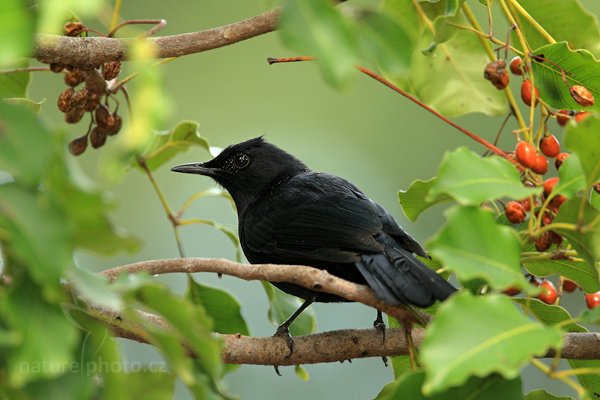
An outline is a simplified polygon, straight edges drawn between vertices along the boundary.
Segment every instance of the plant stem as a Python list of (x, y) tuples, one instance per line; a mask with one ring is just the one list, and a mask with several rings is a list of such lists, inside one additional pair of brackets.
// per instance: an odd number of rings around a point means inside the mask
[(110, 31), (114, 30), (118, 23), (119, 16), (122, 5), (122, 0), (116, 0), (114, 8), (110, 27)]
[(570, 376), (583, 375), (600, 375), (600, 368), (595, 368), (589, 367), (587, 368), (575, 368), (561, 371), (553, 372), (552, 377), (558, 378)]
[(18, 68), (6, 69), (0, 70), (0, 75), (17, 73), (24, 72), (49, 72), (51, 71), (49, 67), (35, 66), (31, 67), (26, 67)]
[(582, 386), (565, 376), (555, 376), (551, 369), (542, 362), (536, 359), (530, 359), (530, 364), (537, 368), (549, 377), (559, 379), (572, 388), (577, 392), (580, 397), (583, 397), (585, 394), (585, 390)]
[[(478, 34), (478, 37), (484, 48), (491, 60), (495, 60), (495, 55), (489, 43), (485, 39), (486, 36), (489, 40), (494, 40), (493, 36), (484, 34), (481, 30), (481, 27), (478, 22), (467, 3), (466, 2), (462, 4), (461, 8), (464, 14), (474, 29), (475, 32), (482, 33), (483, 36)], [(505, 95), (515, 117), (521, 130), (526, 130), (527, 127), (521, 113), (520, 109), (517, 104), (509, 86), (507, 86), (504, 90)], [(511, 46), (511, 50), (518, 52), (513, 48)], [(509, 45), (503, 43), (504, 47)]]
[(531, 16), (518, 2), (517, 0), (509, 0), (512, 7), (518, 11), (541, 35), (551, 44), (556, 43), (556, 40), (538, 23), (536, 19)]

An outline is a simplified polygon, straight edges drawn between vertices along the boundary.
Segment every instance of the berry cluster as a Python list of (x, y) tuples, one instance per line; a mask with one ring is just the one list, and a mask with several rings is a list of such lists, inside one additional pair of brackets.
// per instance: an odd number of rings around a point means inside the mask
[[(557, 171), (570, 154), (561, 151), (559, 140), (549, 132), (544, 118), (542, 133), (537, 146), (531, 142), (518, 140), (514, 151), (507, 154), (521, 167), (523, 184), (527, 186), (543, 186), (543, 192), (541, 196), (509, 201), (504, 205), (504, 212), (508, 221), (514, 224), (522, 224), (530, 213), (535, 225), (542, 228), (551, 224), (563, 203), (568, 199), (564, 196), (555, 192), (559, 180), (558, 176), (543, 180), (539, 178), (548, 172), (549, 160), (553, 160)], [(484, 71), (484, 78), (488, 80), (499, 90), (506, 89), (510, 80), (508, 71), (517, 76), (523, 76), (523, 81), (520, 89), (522, 102), (529, 107), (536, 107), (542, 101), (539, 91), (527, 77), (529, 69), (518, 55), (510, 61), (507, 69), (505, 60), (496, 60), (488, 63)], [(540, 288), (538, 299), (547, 304), (556, 304), (563, 292), (573, 292), (579, 287), (575, 282), (562, 278), (559, 292), (551, 281), (528, 274), (529, 282)], [(545, 228), (539, 233), (532, 233), (532, 238), (537, 252), (547, 252), (554, 244), (556, 247), (556, 256), (561, 257), (563, 238), (559, 233)], [(577, 124), (589, 116), (591, 112), (563, 110), (553, 112), (543, 103), (546, 113), (555, 116), (558, 124), (563, 128), (572, 118)], [(576, 103), (584, 107), (589, 107), (596, 103), (592, 94), (586, 87), (579, 85), (569, 86), (569, 92)], [(585, 295), (586, 304), (590, 309), (600, 306), (600, 292)], [(512, 296), (520, 293), (519, 288), (508, 288), (503, 293)], [(600, 182), (593, 187), (600, 194)], [(544, 61), (540, 55), (537, 61)]]
[[(122, 119), (118, 112), (118, 103), (114, 96), (114, 91), (109, 89), (109, 82), (113, 81), (120, 73), (121, 65), (119, 61), (104, 62), (98, 69), (84, 70), (80, 68), (58, 64), (51, 64), (50, 69), (56, 73), (64, 72), (64, 81), (68, 87), (58, 96), (57, 105), (59, 110), (65, 114), (65, 122), (72, 124), (78, 123), (83, 117), (86, 112), (90, 113), (91, 119), (86, 133), (72, 140), (69, 144), (69, 151), (74, 155), (80, 155), (87, 149), (88, 143), (94, 148), (98, 148), (104, 145), (108, 136), (116, 135), (120, 131), (122, 124)], [(67, 22), (64, 26), (65, 36), (78, 36), (88, 31), (81, 22)], [(109, 98), (116, 104), (112, 111), (109, 105)], [(77, 89), (81, 83), (85, 83), (84, 87)]]

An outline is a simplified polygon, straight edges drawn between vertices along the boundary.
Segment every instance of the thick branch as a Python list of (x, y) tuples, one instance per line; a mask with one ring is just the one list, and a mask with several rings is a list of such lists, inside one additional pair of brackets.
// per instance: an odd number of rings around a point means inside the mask
[[(293, 354), (289, 356), (286, 340), (280, 337), (250, 337), (237, 334), (232, 335), (218, 334), (224, 343), (222, 356), (225, 363), (236, 364), (275, 365), (281, 366), (346, 361), (357, 358), (404, 355), (409, 353), (403, 329), (394, 328), (386, 330), (386, 338), (383, 342), (381, 333), (374, 329), (365, 329), (339, 330), (304, 336), (295, 337)], [(600, 333), (566, 333), (560, 358), (567, 359), (600, 359)], [(116, 336), (144, 343), (149, 343), (147, 336), (142, 328), (126, 321), (117, 313), (113, 311), (94, 309), (96, 316), (108, 323)], [(168, 329), (168, 323), (156, 315), (138, 311), (138, 315), (146, 321), (161, 328)], [(423, 340), (424, 330), (419, 328), (411, 331), (414, 345), (418, 348)], [(550, 351), (542, 357), (551, 358), (556, 356), (555, 351)], [(193, 352), (186, 346), (192, 357)]]
[[(118, 39), (102, 37), (72, 37), (42, 34), (37, 34), (33, 56), (42, 62), (76, 66), (86, 69), (95, 68), (107, 61), (123, 60), (127, 59), (131, 39)], [(251, 38), (272, 31), (276, 29), (280, 10), (276, 9), (242, 21), (203, 31), (153, 38), (149, 38), (156, 46), (159, 58), (175, 57), (209, 50), (221, 47)]]
[(369, 287), (353, 283), (334, 276), (325, 271), (306, 266), (279, 265), (273, 264), (257, 264), (251, 265), (238, 263), (225, 259), (185, 258), (183, 259), (173, 259), (151, 260), (118, 267), (103, 271), (102, 274), (110, 279), (115, 279), (120, 273), (134, 273), (143, 271), (152, 275), (170, 273), (176, 273), (211, 272), (234, 276), (246, 280), (260, 280), (272, 282), (287, 282), (299, 285), (318, 292), (324, 292), (337, 295), (351, 301), (356, 301), (377, 309), (401, 321), (420, 319), (426, 323), (430, 318), (427, 314), (419, 313), (406, 307), (390, 305), (378, 299)]

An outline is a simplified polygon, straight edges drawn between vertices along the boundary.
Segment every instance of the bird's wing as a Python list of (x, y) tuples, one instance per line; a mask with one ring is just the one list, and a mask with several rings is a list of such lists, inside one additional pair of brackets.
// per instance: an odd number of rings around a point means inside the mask
[(271, 200), (248, 221), (242, 226), (245, 245), (251, 252), (266, 254), (273, 258), (281, 260), (291, 260), (302, 258), (331, 262), (354, 262), (360, 259), (360, 254), (380, 252), (383, 248), (373, 237), (382, 230), (382, 224), (376, 209), (370, 200), (357, 197), (349, 190), (345, 190), (335, 187), (328, 193), (309, 185), (305, 186), (296, 184), (293, 190)]

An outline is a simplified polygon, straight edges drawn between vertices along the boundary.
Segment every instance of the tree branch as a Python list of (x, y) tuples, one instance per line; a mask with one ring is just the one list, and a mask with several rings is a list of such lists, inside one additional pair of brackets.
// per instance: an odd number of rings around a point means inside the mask
[(260, 280), (272, 282), (286, 282), (296, 284), (318, 292), (324, 292), (340, 296), (351, 301), (356, 301), (379, 310), (401, 321), (415, 321), (426, 324), (431, 318), (428, 314), (416, 311), (404, 306), (394, 306), (381, 301), (368, 286), (356, 284), (331, 275), (326, 271), (306, 266), (279, 265), (273, 264), (243, 264), (224, 259), (188, 258), (174, 259), (151, 260), (122, 266), (102, 271), (101, 274), (112, 280), (122, 273), (146, 272), (152, 275), (171, 273), (211, 272), (233, 276), (246, 280)]
[[(237, 334), (217, 334), (223, 341), (223, 362), (231, 364), (274, 365), (281, 366), (332, 362), (341, 362), (358, 358), (405, 355), (409, 353), (405, 337), (404, 330), (398, 327), (386, 330), (386, 338), (383, 342), (381, 333), (375, 329), (352, 329), (331, 331), (294, 338), (294, 352), (290, 357), (286, 339), (279, 337), (250, 337)], [(566, 333), (559, 357), (565, 359), (600, 359), (600, 333)], [(125, 338), (143, 343), (150, 343), (149, 339), (142, 327), (126, 321), (118, 312), (102, 309), (92, 308), (93, 315), (106, 322), (117, 337)], [(137, 311), (139, 317), (160, 328), (168, 329), (168, 323), (159, 316), (141, 311)], [(412, 329), (411, 335), (415, 346), (419, 348), (424, 336), (424, 328)], [(547, 358), (556, 358), (556, 352), (552, 350), (542, 357)], [(184, 343), (190, 356), (195, 356), (190, 347)]]
[[(248, 19), (208, 30), (147, 39), (156, 45), (158, 58), (176, 57), (205, 51), (225, 46), (276, 30), (280, 9), (276, 9)], [(43, 34), (37, 34), (35, 44), (33, 57), (44, 63), (55, 63), (79, 67), (83, 69), (95, 68), (107, 61), (127, 60), (131, 39), (119, 39), (104, 37), (72, 37)]]

